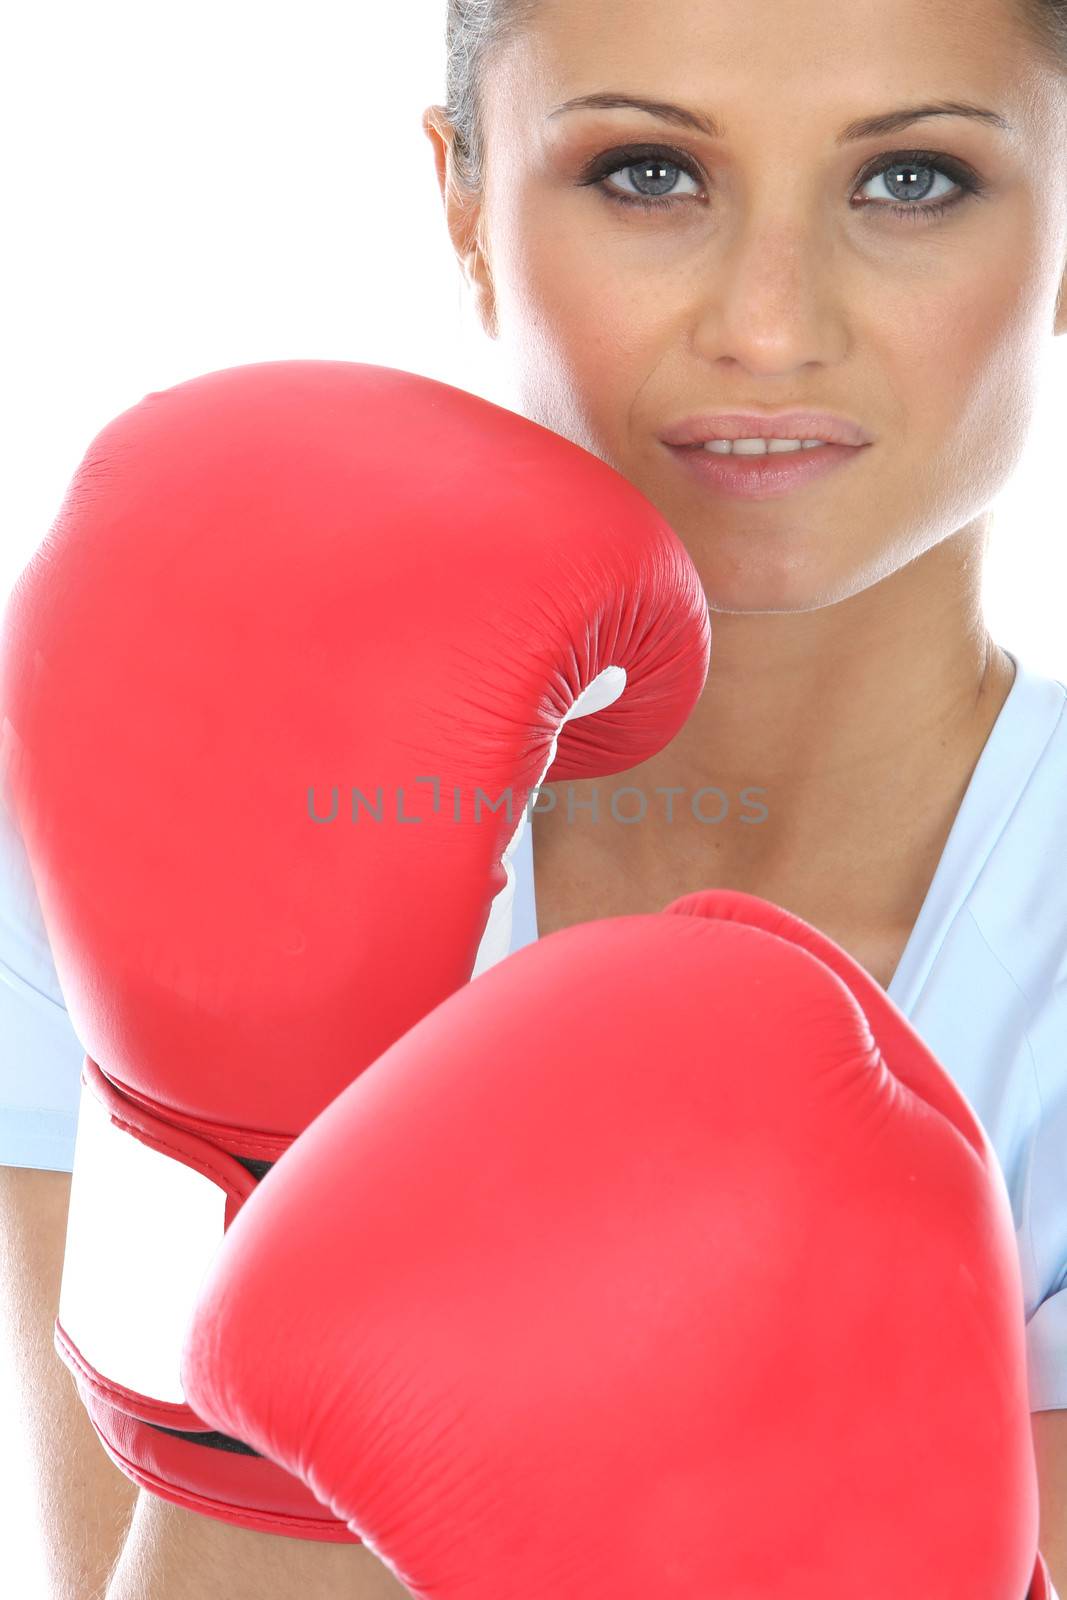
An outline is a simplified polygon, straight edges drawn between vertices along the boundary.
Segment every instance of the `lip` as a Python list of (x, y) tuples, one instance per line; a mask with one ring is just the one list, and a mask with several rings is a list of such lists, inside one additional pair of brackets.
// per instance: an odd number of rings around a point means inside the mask
[(751, 500), (764, 500), (784, 495), (803, 487), (861, 458), (867, 447), (836, 444), (827, 444), (819, 448), (758, 456), (741, 456), (713, 454), (699, 446), (669, 446), (671, 454), (702, 486), (718, 494)]
[(829, 444), (857, 447), (873, 443), (873, 437), (856, 422), (838, 415), (809, 408), (773, 413), (720, 412), (695, 415), (668, 427), (660, 436), (663, 443), (675, 447), (695, 446), (712, 439), (733, 440), (748, 438), (820, 439)]

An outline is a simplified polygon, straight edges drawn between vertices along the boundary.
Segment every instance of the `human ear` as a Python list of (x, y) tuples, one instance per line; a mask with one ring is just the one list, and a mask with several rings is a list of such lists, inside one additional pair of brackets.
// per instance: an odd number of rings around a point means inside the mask
[(495, 292), (488, 258), (481, 241), (482, 195), (458, 176), (454, 143), (455, 131), (443, 106), (433, 105), (423, 113), (422, 126), (433, 147), (436, 175), (445, 210), (446, 226), (465, 279), (472, 291), (480, 323), (488, 337), (495, 339), (498, 333)]

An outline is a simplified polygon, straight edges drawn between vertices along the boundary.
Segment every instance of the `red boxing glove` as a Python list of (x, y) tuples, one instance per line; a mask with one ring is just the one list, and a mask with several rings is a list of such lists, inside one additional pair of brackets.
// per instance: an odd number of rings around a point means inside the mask
[(1022, 1288), (1008, 1199), (995, 1155), (965, 1100), (900, 1013), (856, 962), (804, 922), (754, 897), (722, 891), (688, 897), (664, 913), (570, 927), (517, 953), (426, 1016), (312, 1124), (236, 1220), (206, 1278), (182, 1364), (188, 1391), (200, 1413), (299, 1474), (421, 1600), (853, 1600), (1021, 1600), (1035, 1572), (1038, 1512), (1026, 1382)]
[(14, 590), (5, 622), (1, 684), (5, 775), (28, 851), (60, 979), (86, 1059), (57, 1340), (107, 1450), (132, 1479), (166, 1498), (245, 1526), (315, 1538), (352, 1538), (296, 1480), (198, 1418), (181, 1389), (178, 1355), (197, 1287), (230, 1219), (294, 1136), (398, 1035), (507, 948), (513, 874), (506, 858), (538, 781), (610, 773), (646, 759), (676, 734), (701, 690), (708, 662), (708, 609), (694, 567), (654, 506), (608, 465), (547, 429), (460, 390), (391, 368), (314, 361), (268, 363), (213, 373), (148, 396), (100, 432), (75, 476), (51, 533)]

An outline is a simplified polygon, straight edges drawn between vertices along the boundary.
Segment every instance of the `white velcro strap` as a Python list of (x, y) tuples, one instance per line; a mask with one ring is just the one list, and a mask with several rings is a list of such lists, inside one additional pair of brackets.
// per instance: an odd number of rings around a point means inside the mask
[(224, 1234), (227, 1194), (223, 1188), (182, 1161), (158, 1152), (118, 1125), (83, 1080), (77, 1131), (59, 1309), (59, 1323), (84, 1360), (104, 1379), (155, 1400), (183, 1403), (179, 1366), (182, 1344), (204, 1274)]

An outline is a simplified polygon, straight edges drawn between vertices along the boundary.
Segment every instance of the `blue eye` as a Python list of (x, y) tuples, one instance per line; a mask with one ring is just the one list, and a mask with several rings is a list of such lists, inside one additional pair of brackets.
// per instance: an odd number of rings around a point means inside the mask
[[(861, 188), (878, 181), (895, 199), (888, 202), (872, 199), (859, 201), (860, 207), (873, 206), (877, 209), (888, 209), (896, 215), (915, 220), (940, 216), (965, 199), (982, 191), (985, 185), (970, 170), (954, 160), (928, 152), (912, 152), (895, 156), (888, 161), (884, 159), (861, 180)], [(925, 198), (935, 190), (938, 179), (945, 179), (952, 187), (947, 194), (943, 191), (929, 202)]]
[[(880, 179), (890, 199), (865, 198), (855, 202), (857, 209), (885, 210), (910, 221), (934, 219), (969, 197), (983, 193), (986, 184), (959, 161), (932, 152), (911, 151), (880, 158), (878, 164), (868, 167), (860, 180), (860, 189)], [(595, 186), (612, 203), (649, 212), (667, 212), (692, 197), (675, 193), (679, 177), (686, 176), (696, 185), (698, 197), (703, 181), (694, 163), (679, 152), (656, 146), (643, 146), (607, 152), (594, 161), (579, 180), (581, 185)], [(608, 181), (621, 173), (633, 184), (629, 194)], [(955, 190), (926, 199), (935, 190), (939, 179), (947, 179)]]
[[(699, 179), (691, 167), (679, 159), (670, 159), (667, 153), (654, 153), (647, 156), (635, 156), (635, 152), (626, 152), (623, 160), (597, 173), (605, 194), (625, 204), (643, 205), (648, 209), (665, 209), (662, 199), (669, 205), (675, 197), (667, 193), (680, 173), (690, 177), (699, 186)], [(636, 194), (627, 195), (618, 191), (605, 180), (618, 172), (634, 176), (634, 184), (650, 186), (647, 190), (639, 187)]]

